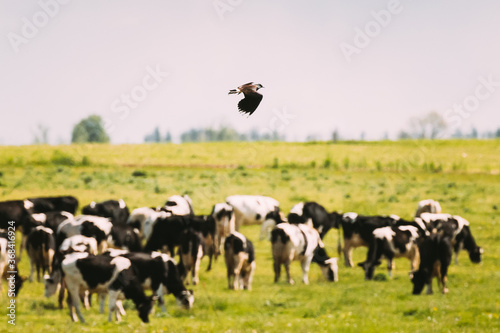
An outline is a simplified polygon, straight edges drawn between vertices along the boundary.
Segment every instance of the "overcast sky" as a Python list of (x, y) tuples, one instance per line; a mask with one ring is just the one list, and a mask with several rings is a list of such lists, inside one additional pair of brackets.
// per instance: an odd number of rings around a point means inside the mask
[[(449, 124), (450, 131), (459, 128), (467, 132), (474, 126), (480, 131), (495, 130), (500, 126), (500, 1), (441, 1), (391, 1), (193, 0), (111, 0), (107, 1), (85, 0), (0, 0), (0, 144), (31, 144), (40, 124), (49, 128), (49, 143), (69, 143), (73, 126), (88, 115), (96, 113), (105, 119), (113, 143), (138, 143), (158, 125), (163, 132), (169, 130), (176, 139), (183, 131), (195, 127), (231, 126), (240, 131), (255, 129), (262, 131), (278, 130), (290, 140), (302, 140), (313, 133), (319, 139), (329, 139), (333, 130), (338, 129), (342, 137), (358, 139), (363, 131), (366, 139), (379, 139), (387, 132), (392, 139), (414, 117), (421, 117), (431, 111), (438, 111)], [(238, 96), (227, 94), (229, 90), (250, 81), (263, 84), (263, 101), (252, 117), (241, 116), (237, 111)]]

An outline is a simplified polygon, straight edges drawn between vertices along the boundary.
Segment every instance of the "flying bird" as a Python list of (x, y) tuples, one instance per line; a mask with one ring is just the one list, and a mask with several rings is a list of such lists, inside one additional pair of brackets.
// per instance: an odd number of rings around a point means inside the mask
[(263, 97), (262, 94), (257, 92), (259, 89), (264, 87), (260, 84), (253, 84), (253, 82), (249, 82), (249, 83), (242, 85), (235, 89), (230, 90), (228, 94), (238, 94), (243, 93), (245, 97), (238, 103), (239, 112), (244, 114), (248, 114), (248, 116), (252, 115), (260, 103)]

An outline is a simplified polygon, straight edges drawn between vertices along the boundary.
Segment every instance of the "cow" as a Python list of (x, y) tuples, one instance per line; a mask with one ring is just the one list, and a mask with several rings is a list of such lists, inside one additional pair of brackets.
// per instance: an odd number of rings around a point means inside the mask
[(452, 244), (451, 236), (440, 233), (433, 233), (428, 238), (427, 236), (419, 246), (420, 258), (420, 264), (418, 270), (410, 274), (410, 277), (413, 284), (413, 294), (417, 295), (421, 293), (425, 285), (427, 284), (427, 294), (432, 294), (432, 280), (434, 276), (438, 279), (438, 284), (441, 288), (443, 294), (448, 293), (448, 289), (446, 286), (448, 268), (452, 258)]
[(234, 195), (226, 198), (226, 203), (233, 207), (235, 216), (235, 230), (238, 231), (242, 225), (249, 224), (260, 224), (265, 220), (269, 213), (279, 211), (279, 202), (271, 197), (256, 195)]
[(109, 219), (114, 225), (125, 225), (129, 216), (129, 210), (125, 202), (121, 199), (119, 200), (108, 200), (103, 202), (97, 203), (93, 201), (88, 205), (82, 208), (82, 215), (91, 215), (105, 217)]
[[(185, 230), (192, 229), (201, 233), (209, 256), (209, 264), (207, 270), (211, 270), (212, 257), (211, 253), (216, 253), (219, 251), (216, 231), (216, 223), (212, 215), (204, 216), (191, 216), (186, 215), (182, 216), (172, 216), (165, 218), (161, 218), (157, 220), (152, 229), (151, 236), (148, 240), (144, 248), (144, 252), (148, 252), (165, 249), (173, 255), (175, 252), (175, 248), (180, 245), (181, 236)], [(211, 248), (213, 250), (207, 250)]]
[(147, 242), (148, 241), (152, 231), (152, 229), (157, 219), (172, 216), (172, 214), (168, 212), (162, 211), (157, 211), (151, 208), (147, 207), (142, 207), (133, 210), (128, 219), (127, 224), (138, 231), (139, 237)]
[(43, 275), (51, 273), (51, 267), (56, 248), (54, 233), (52, 229), (42, 226), (38, 226), (29, 234), (26, 242), (27, 250), (30, 260), (31, 270), (29, 278), (29, 281), (32, 282), (35, 269), (37, 274), (37, 281), (40, 282), (40, 269)]
[(293, 224), (306, 223), (310, 219), (312, 220), (313, 226), (319, 233), (322, 240), (327, 232), (332, 228), (338, 229), (341, 224), (342, 214), (336, 212), (328, 213), (324, 207), (315, 202), (300, 202), (292, 207), (287, 218), (289, 223)]
[[(220, 249), (222, 248), (226, 237), (228, 237), (231, 233), (235, 231), (235, 216), (234, 212), (233, 207), (226, 203), (218, 203), (213, 206), (211, 214), (214, 219), (216, 223), (218, 247)], [(217, 256), (221, 253), (215, 253), (215, 259), (217, 259)]]
[(379, 265), (381, 257), (385, 256), (388, 260), (387, 268), (389, 277), (392, 277), (392, 262), (393, 258), (402, 257), (407, 257), (411, 263), (411, 270), (415, 272), (420, 260), (418, 249), (417, 240), (420, 236), (417, 228), (413, 226), (404, 225), (402, 226), (389, 226), (378, 228), (373, 231), (373, 236), (369, 246), (366, 260), (358, 265), (364, 269), (365, 273), (365, 280), (372, 280), (375, 268)]
[(415, 217), (420, 217), (422, 213), (427, 213), (440, 214), (441, 212), (441, 208), (440, 203), (436, 201), (431, 199), (427, 199), (419, 202), (418, 205), (415, 215)]
[(20, 276), (15, 257), (14, 246), (12, 242), (15, 238), (15, 232), (10, 229), (0, 229), (0, 291), (4, 290), (3, 289), (2, 279), (7, 280), (8, 288), (8, 297), (17, 297), (18, 294), (26, 278)]
[(69, 219), (74, 219), (73, 214), (65, 211), (52, 211), (45, 213), (36, 213), (31, 215), (34, 221), (38, 222), (45, 227), (52, 229), (55, 234), (59, 225), (63, 222)]
[(138, 252), (142, 250), (141, 240), (139, 236), (139, 232), (135, 229), (128, 225), (114, 225), (111, 229), (107, 239), (107, 245), (112, 248), (116, 248), (123, 249), (127, 250), (131, 252)]
[[(352, 252), (354, 248), (362, 246), (368, 246), (371, 242), (373, 238), (373, 231), (376, 229), (381, 227), (392, 226), (399, 217), (391, 216), (388, 217), (384, 216), (363, 216), (353, 212), (349, 213), (345, 213), (342, 218), (341, 222), (343, 233), (343, 237), (344, 245), (343, 250), (345, 262), (345, 266), (350, 267), (354, 267), (352, 256)], [(339, 248), (341, 248), (341, 239), (339, 236)]]
[(107, 239), (111, 231), (113, 224), (106, 218), (97, 216), (85, 215), (81, 215), (73, 219), (66, 220), (58, 226), (56, 238), (56, 247), (59, 247), (66, 238), (76, 235), (81, 235), (95, 238), (97, 241), (100, 254), (105, 251), (107, 247)]
[(33, 203), (34, 207), (34, 212), (39, 213), (43, 213), (55, 211), (64, 211), (73, 214), (75, 214), (79, 204), (77, 198), (70, 196), (58, 196), (54, 197), (42, 197), (30, 198), (26, 199)]
[(160, 208), (161, 210), (172, 214), (173, 215), (187, 215), (194, 216), (193, 206), (191, 198), (187, 195), (179, 196), (181, 195), (174, 195), (169, 197), (166, 202), (164, 206)]
[(451, 239), (455, 260), (455, 264), (458, 264), (458, 256), (460, 249), (464, 248), (468, 252), (471, 262), (476, 263), (480, 263), (483, 252), (482, 248), (478, 246), (470, 230), (470, 223), (462, 217), (457, 215), (424, 213), (419, 217), (435, 232), (439, 232), (449, 236)]
[(239, 232), (234, 231), (225, 239), (224, 246), (224, 250), (225, 262), (227, 270), (228, 288), (236, 290), (241, 289), (251, 290), (252, 281), (256, 265), (254, 248), (252, 242)]
[(329, 281), (338, 281), (338, 273), (337, 258), (329, 258), (326, 253), (318, 231), (307, 224), (294, 225), (285, 223), (281, 223), (274, 228), (271, 233), (272, 252), (274, 264), (275, 277), (274, 282), (278, 282), (281, 272), (281, 265), (285, 266), (288, 282), (290, 284), (294, 284), (294, 280), (290, 277), (290, 263), (295, 260), (300, 260), (303, 274), (302, 280), (304, 284), (309, 284), (308, 276), (309, 268), (312, 261), (319, 265), (324, 276)]

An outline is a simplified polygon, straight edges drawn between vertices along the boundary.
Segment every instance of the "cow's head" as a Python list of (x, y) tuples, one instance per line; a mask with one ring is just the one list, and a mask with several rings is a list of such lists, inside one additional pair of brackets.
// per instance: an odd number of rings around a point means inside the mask
[(149, 314), (151, 311), (153, 307), (153, 305), (157, 298), (156, 296), (148, 296), (150, 297), (146, 297), (146, 301), (142, 303), (137, 306), (138, 314), (141, 320), (145, 323), (149, 323)]
[(357, 264), (364, 269), (365, 273), (365, 280), (372, 280), (374, 275), (375, 267), (381, 264), (380, 260), (378, 260), (375, 262), (365, 261)]
[(52, 275), (45, 275), (44, 277), (45, 291), (45, 297), (49, 297), (55, 294), (59, 291), (61, 285), (61, 281), (62, 275), (60, 270), (57, 270), (52, 273)]
[(188, 310), (192, 308), (194, 301), (194, 295), (192, 290), (184, 290), (175, 296), (177, 304), (181, 307)]
[(411, 292), (415, 295), (419, 295), (422, 291), (426, 283), (428, 274), (429, 273), (424, 270), (420, 270), (416, 272), (412, 272), (410, 275), (411, 281), (413, 284), (413, 292)]
[(328, 213), (328, 218), (330, 222), (332, 227), (338, 230), (341, 225), (343, 217), (343, 213), (333, 212), (332, 213)]
[(320, 266), (321, 269), (323, 274), (328, 281), (331, 281), (338, 282), (338, 269), (337, 258), (331, 258), (327, 260), (322, 264)]
[(476, 247), (470, 251), (469, 252), (469, 256), (470, 260), (474, 263), (480, 263), (481, 261), (482, 255), (484, 251), (483, 250), (481, 247)]

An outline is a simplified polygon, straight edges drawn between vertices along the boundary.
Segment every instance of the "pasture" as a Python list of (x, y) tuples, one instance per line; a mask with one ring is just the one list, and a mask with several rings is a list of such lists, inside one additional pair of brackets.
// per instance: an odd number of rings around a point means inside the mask
[[(107, 315), (99, 314), (97, 304), (84, 313), (87, 324), (71, 323), (66, 307), (60, 311), (55, 297), (48, 299), (43, 296), (43, 283), (26, 282), (16, 300), (16, 329), (51, 332), (76, 330), (84, 332), (118, 331), (123, 332), (333, 332), (495, 332), (500, 331), (500, 230), (500, 140), (442, 141), (354, 142), (328, 143), (233, 143), (40, 146), (0, 147), (0, 200), (20, 199), (28, 197), (69, 194), (76, 196), (82, 206), (93, 200), (124, 199), (130, 208), (161, 205), (169, 195), (187, 193), (193, 199), (195, 214), (208, 214), (214, 204), (233, 194), (259, 194), (275, 197), (286, 214), (295, 203), (302, 201), (317, 201), (330, 211), (355, 212), (362, 214), (396, 214), (404, 218), (412, 217), (419, 200), (432, 198), (440, 202), (444, 212), (460, 215), (468, 220), (475, 239), (484, 250), (484, 262), (478, 265), (471, 263), (465, 251), (461, 252), (458, 265), (451, 264), (448, 278), (449, 295), (440, 294), (434, 280), (434, 294), (414, 296), (408, 274), (410, 265), (408, 259), (397, 259), (391, 280), (386, 273), (385, 262), (376, 270), (374, 281), (365, 281), (362, 268), (346, 268), (339, 259), (339, 283), (330, 283), (324, 279), (318, 267), (312, 264), (307, 287), (300, 282), (300, 265), (296, 262), (292, 264), (292, 275), (298, 283), (290, 287), (283, 278), (275, 285), (269, 241), (258, 241), (259, 226), (245, 226), (240, 230), (255, 244), (257, 265), (252, 292), (228, 290), (223, 258), (219, 258), (211, 272), (204, 271), (209, 260), (203, 259), (199, 286), (189, 286), (195, 293), (194, 308), (189, 311), (178, 309), (172, 296), (167, 297), (167, 314), (162, 314), (158, 306), (148, 325), (142, 324), (131, 302), (125, 302), (127, 314), (121, 323), (107, 323)], [(337, 256), (338, 230), (331, 230), (324, 239), (329, 255)], [(24, 253), (19, 268), (21, 275), (29, 276), (29, 261)], [(367, 248), (359, 248), (354, 251), (354, 262), (364, 261)], [(3, 308), (1, 328), (13, 329), (7, 323), (6, 308)], [(5, 281), (0, 301), (6, 305)]]

